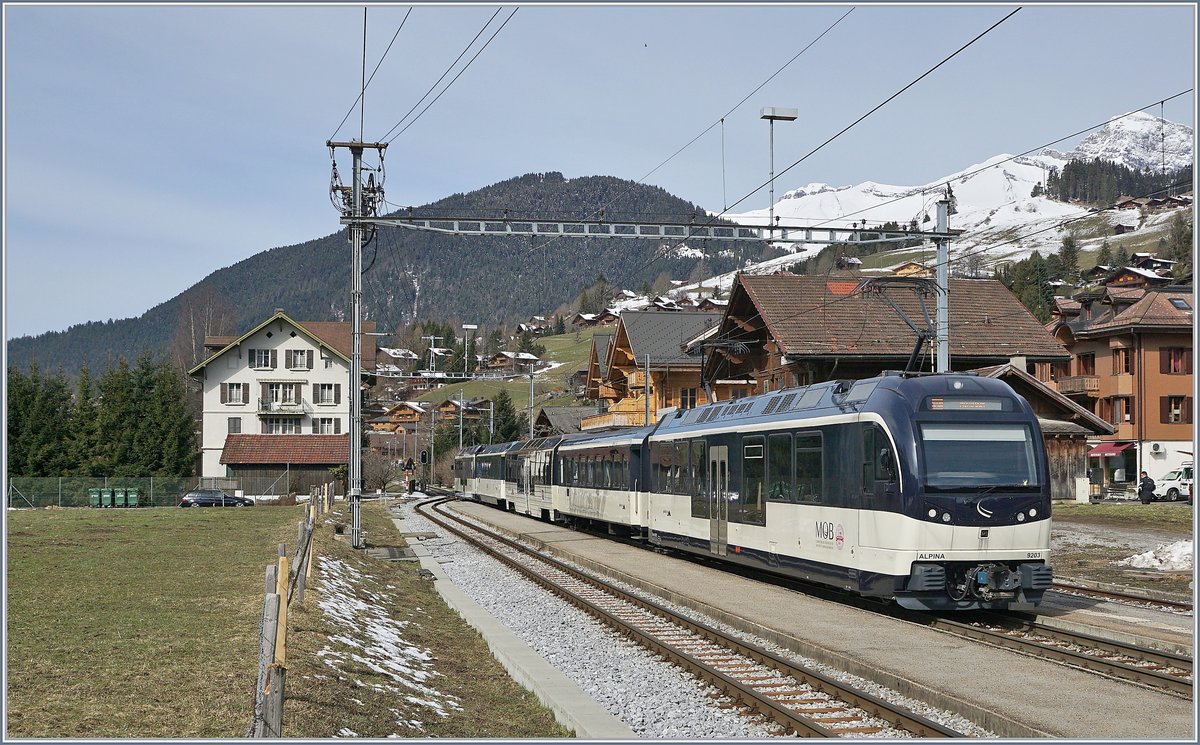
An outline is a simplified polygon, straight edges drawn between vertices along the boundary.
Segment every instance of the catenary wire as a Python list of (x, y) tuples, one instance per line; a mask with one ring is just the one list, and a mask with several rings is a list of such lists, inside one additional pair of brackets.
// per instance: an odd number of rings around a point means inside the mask
[[(773, 179), (769, 179), (732, 204), (729, 208), (714, 216), (700, 227), (707, 227), (712, 225), (732, 208), (737, 206), (809, 158), (899, 96), (970, 47), (1021, 10), (1020, 6), (996, 22), (918, 77), (862, 115), (799, 159), (776, 174)], [(658, 248), (648, 261), (640, 267), (639, 271), (644, 269), (680, 246), (696, 234), (689, 230), (689, 234), (664, 251)]]

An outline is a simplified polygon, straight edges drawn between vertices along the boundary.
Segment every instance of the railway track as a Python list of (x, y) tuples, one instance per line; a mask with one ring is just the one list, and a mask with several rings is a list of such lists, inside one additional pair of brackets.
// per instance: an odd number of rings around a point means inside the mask
[(1116, 588), (1089, 587), (1056, 580), (1053, 585), (1052, 590), (1064, 593), (1104, 599), (1143, 606), (1149, 605), (1159, 607), (1178, 612), (1193, 612), (1193, 604), (1189, 601), (1183, 601), (1124, 591)]
[(418, 504), (418, 513), (674, 664), (690, 672), (759, 717), (775, 722), (787, 732), (809, 737), (868, 737), (888, 734), (887, 729), (900, 730), (919, 737), (964, 737), (961, 733), (867, 693), (857, 690), (816, 671), (806, 669), (769, 651), (682, 616), (665, 607), (633, 595), (505, 537), (497, 535), (446, 511), (441, 505), (453, 498), (443, 497)]
[(938, 617), (927, 620), (928, 626), (996, 646), (1060, 662), (1116, 678), (1162, 689), (1191, 699), (1193, 695), (1193, 658), (1103, 638), (1080, 632), (1068, 631), (1038, 623), (995, 614), (977, 614), (976, 618), (983, 619), (980, 624)]

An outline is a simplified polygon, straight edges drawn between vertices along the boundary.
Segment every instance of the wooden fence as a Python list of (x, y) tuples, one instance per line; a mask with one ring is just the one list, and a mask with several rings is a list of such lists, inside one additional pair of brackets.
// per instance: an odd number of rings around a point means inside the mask
[(298, 523), (295, 556), (289, 560), (285, 544), (278, 544), (278, 561), (266, 568), (265, 592), (260, 625), (260, 650), (253, 719), (247, 731), (247, 737), (266, 738), (281, 738), (286, 669), (287, 617), (289, 606), (294, 602), (303, 604), (307, 580), (311, 575), (315, 553), (312, 547), (314, 530), (317, 519), (332, 508), (335, 486), (332, 482), (313, 488), (305, 518)]

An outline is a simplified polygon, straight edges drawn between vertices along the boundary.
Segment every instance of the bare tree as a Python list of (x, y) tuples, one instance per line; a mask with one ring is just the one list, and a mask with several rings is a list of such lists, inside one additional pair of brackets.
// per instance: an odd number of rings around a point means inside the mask
[(233, 334), (235, 319), (233, 307), (222, 295), (209, 285), (198, 285), (185, 293), (181, 300), (180, 312), (171, 346), (172, 356), (178, 366), (184, 371), (189, 370), (204, 359), (204, 337)]
[(381, 454), (372, 450), (364, 452), (362, 463), (362, 472), (365, 488), (370, 489), (381, 489), (386, 490), (389, 484), (401, 481), (403, 476), (403, 470), (400, 464), (385, 457)]

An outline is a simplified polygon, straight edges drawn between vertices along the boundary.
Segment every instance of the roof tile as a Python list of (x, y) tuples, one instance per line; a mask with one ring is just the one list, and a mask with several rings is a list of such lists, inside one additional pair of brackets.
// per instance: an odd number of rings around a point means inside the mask
[(348, 463), (349, 445), (349, 435), (277, 435), (229, 434), (226, 439), (220, 463), (232, 465), (270, 464), (320, 465)]

